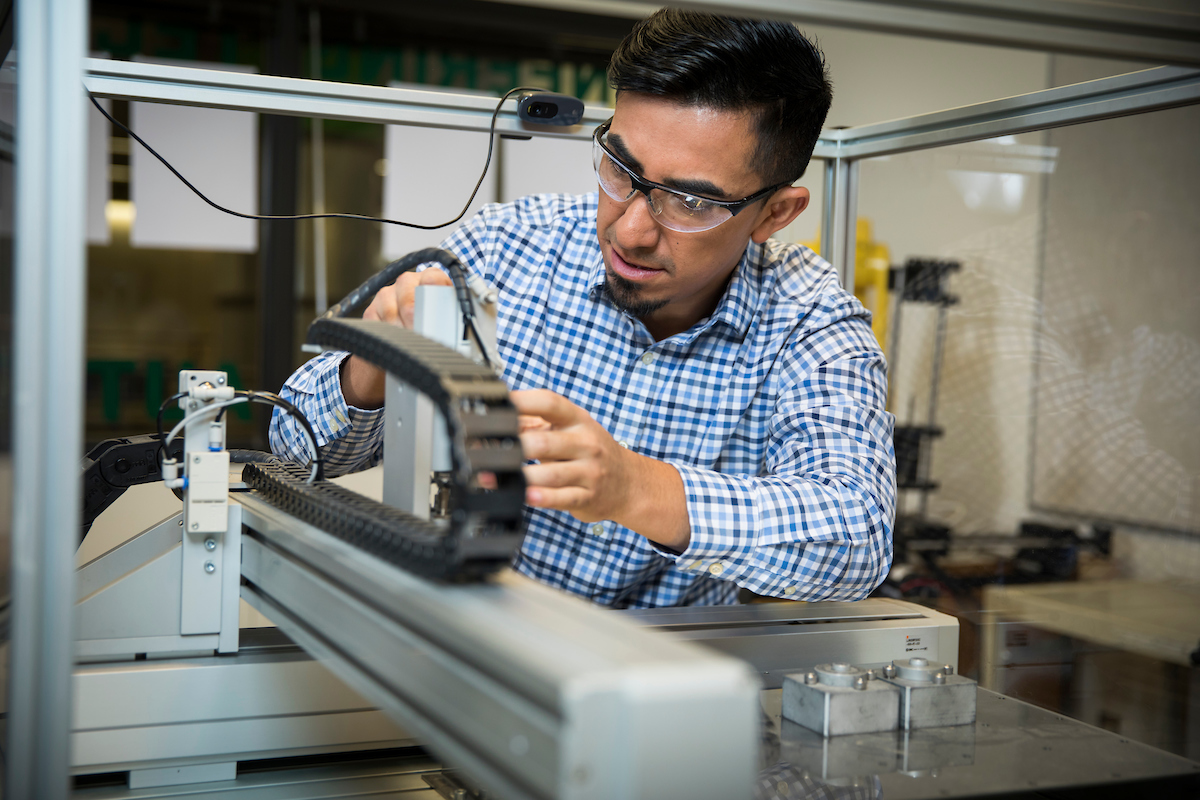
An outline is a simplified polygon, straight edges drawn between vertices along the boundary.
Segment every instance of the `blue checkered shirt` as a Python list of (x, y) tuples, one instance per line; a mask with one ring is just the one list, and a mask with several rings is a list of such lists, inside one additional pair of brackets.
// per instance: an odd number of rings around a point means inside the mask
[[(667, 552), (613, 521), (586, 525), (565, 512), (527, 508), (527, 534), (513, 567), (527, 575), (609, 606), (632, 607), (734, 603), (739, 585), (764, 595), (796, 599), (858, 599), (880, 583), (890, 565), (896, 487), (891, 415), (885, 411), (886, 368), (863, 305), (841, 289), (831, 266), (802, 245), (751, 242), (713, 314), (686, 331), (656, 343), (641, 322), (614, 308), (601, 290), (605, 273), (596, 233), (597, 196), (538, 196), (485, 208), (443, 244), (500, 291), (497, 342), (505, 381), (511, 389), (549, 388), (582, 407), (618, 441), (645, 455), (673, 464), (682, 476), (691, 528), (690, 545), (680, 554)], [(331, 476), (375, 465), (382, 459), (382, 413), (348, 407), (341, 392), (339, 370), (346, 353), (325, 353), (304, 364), (287, 382), (282, 395), (301, 408), (314, 427)], [(274, 451), (307, 461), (305, 439), (294, 419), (276, 413), (270, 431)]]

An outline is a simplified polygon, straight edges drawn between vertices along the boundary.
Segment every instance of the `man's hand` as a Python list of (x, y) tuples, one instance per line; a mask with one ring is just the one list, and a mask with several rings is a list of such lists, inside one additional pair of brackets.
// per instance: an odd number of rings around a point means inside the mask
[(682, 478), (673, 466), (638, 454), (621, 446), (585, 411), (560, 395), (546, 390), (515, 391), (509, 396), (522, 417), (521, 442), (526, 457), (541, 462), (524, 468), (527, 484), (526, 503), (531, 506), (564, 510), (586, 523), (610, 519), (664, 546), (683, 552), (691, 538)]
[[(379, 291), (363, 314), (363, 319), (384, 321), (407, 328), (413, 328), (415, 308), (415, 293), (417, 285), (453, 285), (448, 275), (439, 269), (431, 268), (418, 273), (405, 272), (392, 284)], [(352, 356), (343, 363), (341, 374), (342, 391), (348, 405), (364, 409), (373, 409), (382, 407), (385, 397), (385, 371), (356, 356)]]

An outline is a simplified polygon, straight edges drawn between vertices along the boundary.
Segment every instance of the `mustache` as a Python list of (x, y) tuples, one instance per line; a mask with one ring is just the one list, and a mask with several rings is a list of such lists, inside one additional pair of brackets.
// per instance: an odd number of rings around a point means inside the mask
[(626, 257), (624, 249), (619, 247), (610, 239), (606, 237), (606, 242), (609, 246), (613, 254), (626, 263), (632, 266), (664, 271), (670, 271), (669, 266), (664, 262), (648, 253), (644, 256), (640, 254), (633, 255), (630, 257)]

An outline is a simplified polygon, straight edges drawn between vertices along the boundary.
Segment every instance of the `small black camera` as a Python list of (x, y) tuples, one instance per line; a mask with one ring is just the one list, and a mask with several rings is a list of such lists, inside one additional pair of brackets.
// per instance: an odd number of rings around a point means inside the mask
[(524, 93), (517, 98), (518, 116), (522, 121), (544, 125), (571, 126), (579, 124), (582, 120), (584, 105), (579, 99), (566, 95), (548, 92)]

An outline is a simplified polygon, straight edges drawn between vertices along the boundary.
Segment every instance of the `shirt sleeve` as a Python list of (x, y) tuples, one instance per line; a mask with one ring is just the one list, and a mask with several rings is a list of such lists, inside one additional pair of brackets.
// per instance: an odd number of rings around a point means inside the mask
[[(853, 600), (867, 596), (885, 577), (891, 562), (896, 490), (892, 415), (886, 412), (886, 365), (877, 348), (844, 346), (865, 340), (861, 331), (849, 334), (825, 331), (818, 342), (796, 346), (783, 363), (784, 390), (780, 392), (769, 428), (764, 474), (756, 476), (726, 474), (675, 463), (683, 480), (691, 528), (690, 546), (680, 555), (665, 554), (682, 568), (733, 581), (758, 594), (804, 600)], [(829, 360), (813, 362), (813, 352), (840, 350)], [(862, 320), (849, 322), (851, 327), (866, 328)]]
[[(381, 462), (383, 451), (383, 409), (365, 410), (350, 406), (346, 402), (341, 389), (340, 368), (349, 354), (341, 351), (329, 351), (314, 357), (289, 377), (280, 395), (297, 407), (305, 416), (313, 429), (323, 461), (325, 477), (332, 477), (372, 467)], [(311, 459), (311, 450), (306, 432), (297, 419), (277, 407), (273, 412), (269, 434), (272, 451), (279, 456), (304, 463)]]

